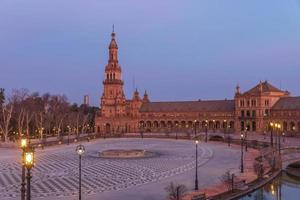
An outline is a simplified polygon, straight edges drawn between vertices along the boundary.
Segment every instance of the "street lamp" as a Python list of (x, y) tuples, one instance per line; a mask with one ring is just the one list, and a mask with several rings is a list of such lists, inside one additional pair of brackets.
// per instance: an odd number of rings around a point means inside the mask
[(227, 128), (227, 122), (226, 124), (227, 120), (223, 120), (224, 136), (224, 142), (226, 142), (226, 138)]
[(278, 132), (279, 140), (279, 144), (278, 149), (279, 147), (279, 153), (281, 153), (281, 126), (278, 122), (277, 128), (278, 126)]
[[(228, 141), (228, 145), (230, 148), (231, 138), (230, 133), (227, 133), (228, 137), (227, 135)], [(230, 128), (229, 124), (227, 127), (228, 128)]]
[(68, 143), (67, 143), (69, 146), (70, 142), (70, 133), (71, 129), (69, 125), (67, 126), (68, 130)]
[(79, 200), (81, 200), (81, 158), (85, 151), (85, 149), (83, 145), (79, 145), (76, 147), (76, 151), (79, 156)]
[(208, 120), (205, 120), (205, 141), (207, 144), (208, 138)]
[(195, 141), (196, 151), (196, 164), (195, 168), (196, 172), (195, 175), (195, 190), (198, 190), (198, 140)]
[(178, 134), (177, 136), (178, 128), (178, 123), (175, 124), (176, 128), (176, 141), (178, 138)]
[(241, 167), (240, 165), (241, 171), (241, 173), (244, 173), (244, 162), (243, 155), (244, 157), (243, 153), (244, 154), (243, 150), (244, 136), (242, 132), (241, 137), (241, 165), (240, 163)]
[(24, 154), (23, 160), (24, 164), (27, 169), (27, 192), (25, 193), (27, 193), (26, 197), (27, 195), (27, 200), (31, 200), (31, 187), (30, 182), (32, 177), (31, 174), (31, 170), (34, 165), (34, 150), (31, 148), (26, 148), (26, 150)]
[(244, 139), (245, 143), (245, 150), (247, 153), (248, 149), (248, 140), (247, 142), (248, 133), (247, 135), (248, 128), (246, 127), (245, 135)]
[(26, 192), (25, 185), (26, 185), (25, 182), (26, 177), (25, 176), (25, 161), (24, 163), (25, 149), (27, 148), (28, 144), (28, 142), (26, 138), (22, 138), (21, 141), (22, 157), (22, 170), (21, 181), (22, 179), (21, 188), (21, 200), (25, 200), (25, 190)]
[(270, 124), (271, 128), (271, 132), (270, 139), (271, 147), (273, 147), (273, 130), (274, 124), (272, 121)]
[(194, 136), (196, 139), (196, 124), (197, 120), (194, 120)]

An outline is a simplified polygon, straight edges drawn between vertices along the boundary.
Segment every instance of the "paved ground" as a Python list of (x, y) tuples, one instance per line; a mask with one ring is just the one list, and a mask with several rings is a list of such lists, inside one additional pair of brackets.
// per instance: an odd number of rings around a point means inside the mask
[[(133, 200), (137, 199), (152, 200), (158, 200), (165, 199), (166, 194), (164, 189), (171, 181), (184, 184), (191, 190), (194, 186), (195, 164), (195, 146), (193, 141), (168, 139), (121, 139), (117, 139), (95, 140), (84, 144), (86, 148), (86, 153), (83, 158), (82, 187), (84, 200), (112, 200), (123, 199)], [(47, 200), (54, 199), (61, 200), (77, 199), (78, 191), (78, 157), (75, 151), (76, 144), (72, 144), (53, 147), (49, 147), (43, 150), (37, 150), (36, 166), (33, 170), (32, 191), (32, 195), (33, 199), (43, 199)], [(228, 169), (238, 168), (239, 164), (240, 152), (240, 148), (229, 147), (225, 144), (219, 143), (199, 143), (199, 186), (202, 188), (219, 183), (219, 177)], [(20, 199), (20, 151), (8, 149), (0, 149), (0, 199)], [(106, 159), (97, 157), (97, 152), (108, 149), (143, 149), (157, 153), (155, 157), (132, 159)]]

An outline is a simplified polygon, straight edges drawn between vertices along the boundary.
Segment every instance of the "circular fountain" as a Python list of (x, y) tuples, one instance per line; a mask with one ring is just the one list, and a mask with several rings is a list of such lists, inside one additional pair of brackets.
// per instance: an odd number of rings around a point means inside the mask
[(107, 150), (100, 152), (99, 153), (99, 157), (106, 158), (137, 158), (150, 157), (154, 155), (154, 153), (145, 150), (139, 149), (109, 149), (111, 150)]

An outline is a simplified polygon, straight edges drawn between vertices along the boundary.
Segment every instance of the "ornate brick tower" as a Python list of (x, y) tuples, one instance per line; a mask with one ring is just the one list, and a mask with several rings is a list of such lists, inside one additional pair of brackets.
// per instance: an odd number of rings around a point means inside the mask
[(112, 38), (109, 47), (109, 58), (108, 63), (105, 68), (105, 75), (103, 83), (104, 87), (103, 93), (101, 99), (101, 116), (109, 118), (116, 117), (121, 117), (125, 115), (126, 100), (123, 89), (123, 85), (124, 83), (121, 76), (122, 72), (121, 68), (118, 62), (118, 47), (115, 39), (115, 35), (114, 30), (111, 35)]

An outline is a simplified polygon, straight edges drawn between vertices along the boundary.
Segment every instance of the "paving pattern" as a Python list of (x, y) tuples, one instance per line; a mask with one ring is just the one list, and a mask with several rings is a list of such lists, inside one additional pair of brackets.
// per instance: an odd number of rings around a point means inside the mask
[[(157, 181), (180, 174), (195, 168), (195, 150), (192, 141), (183, 141), (151, 139), (109, 139), (89, 142), (84, 144), (86, 148), (86, 152), (83, 157), (82, 164), (82, 191), (85, 196), (92, 194), (108, 191), (125, 190), (132, 187)], [(37, 150), (36, 155), (36, 165), (32, 171), (33, 175), (32, 186), (32, 195), (33, 199), (47, 197), (69, 197), (66, 199), (71, 199), (78, 195), (78, 157), (75, 151), (75, 145), (51, 147), (42, 150)], [(10, 156), (7, 156), (3, 159), (0, 158), (0, 199), (15, 199), (20, 198), (20, 192), (21, 172), (20, 165), (18, 158), (20, 152), (17, 151)], [(112, 159), (98, 158), (97, 152), (109, 149), (144, 149), (155, 153), (155, 156), (145, 158), (123, 159)], [(203, 165), (213, 157), (213, 150), (208, 146), (199, 145), (199, 166)]]

